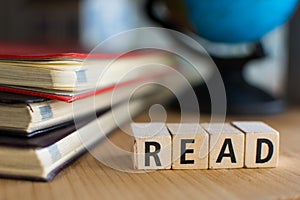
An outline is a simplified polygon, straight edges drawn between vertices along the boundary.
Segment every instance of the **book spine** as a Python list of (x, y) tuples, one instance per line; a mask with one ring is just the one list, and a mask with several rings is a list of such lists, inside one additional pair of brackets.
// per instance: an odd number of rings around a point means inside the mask
[(52, 87), (51, 89), (54, 89), (68, 91), (73, 91), (78, 89), (83, 90), (81, 89), (87, 88), (88, 84), (88, 79), (86, 74), (86, 70), (82, 69), (74, 72), (66, 71), (51, 71)]

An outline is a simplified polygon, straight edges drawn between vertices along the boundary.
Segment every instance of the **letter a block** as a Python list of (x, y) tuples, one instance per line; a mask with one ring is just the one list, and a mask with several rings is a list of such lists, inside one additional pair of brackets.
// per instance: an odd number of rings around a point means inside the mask
[(133, 134), (134, 140), (134, 169), (171, 169), (171, 150), (172, 146), (171, 141), (171, 137), (165, 124), (163, 123), (132, 123), (131, 126)]
[(233, 168), (242, 168), (244, 165), (244, 142), (245, 138), (243, 133), (229, 124), (217, 123), (211, 123), (209, 124), (201, 124), (204, 129), (209, 133), (210, 140), (209, 145), (210, 143), (209, 169)]
[(232, 122), (232, 124), (241, 130), (246, 134), (245, 160), (245, 167), (250, 168), (276, 167), (278, 163), (279, 151), (279, 132), (275, 130), (266, 124), (262, 122)]
[(208, 169), (208, 141), (209, 137), (205, 130), (198, 124), (186, 123), (180, 124), (166, 124), (172, 136), (173, 153), (172, 154), (172, 169)]

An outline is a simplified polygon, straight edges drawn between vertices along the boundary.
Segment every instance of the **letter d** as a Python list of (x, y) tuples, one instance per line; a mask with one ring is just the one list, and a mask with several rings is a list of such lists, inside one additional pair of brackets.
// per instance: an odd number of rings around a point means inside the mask
[[(272, 141), (271, 141), (267, 139), (257, 139), (257, 143), (256, 158), (256, 163), (265, 163), (271, 160), (272, 157), (274, 152), (274, 147)], [(268, 148), (268, 152), (266, 157), (264, 158), (262, 158), (262, 145), (263, 143), (267, 144)]]

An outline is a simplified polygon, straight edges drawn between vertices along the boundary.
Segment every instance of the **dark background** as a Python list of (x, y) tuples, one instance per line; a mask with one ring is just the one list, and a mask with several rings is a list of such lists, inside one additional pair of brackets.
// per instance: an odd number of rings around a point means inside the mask
[(288, 42), (289, 46), (289, 64), (288, 68), (287, 89), (287, 95), (290, 102), (295, 103), (300, 103), (300, 9), (298, 9), (298, 10), (295, 14), (290, 22), (289, 27), (289, 38)]
[[(79, 0), (0, 0), (0, 42), (11, 43), (9, 42), (18, 43), (60, 43), (79, 43), (80, 37), (80, 7), (82, 2)], [(288, 45), (289, 53), (288, 58), (289, 58), (287, 70), (286, 85), (286, 89), (285, 94), (288, 100), (293, 103), (300, 103), (300, 90), (299, 92), (300, 80), (300, 13), (299, 8), (297, 12), (289, 23)], [(144, 13), (143, 9), (140, 13)]]

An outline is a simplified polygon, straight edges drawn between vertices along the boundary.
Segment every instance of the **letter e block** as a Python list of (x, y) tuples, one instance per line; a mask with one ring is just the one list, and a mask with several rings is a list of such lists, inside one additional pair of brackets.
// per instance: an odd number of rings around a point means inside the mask
[(209, 148), (210, 152), (209, 157), (209, 169), (234, 168), (242, 168), (244, 165), (244, 134), (240, 131), (229, 124), (225, 123), (226, 124), (220, 123), (207, 123), (205, 124), (201, 124), (204, 129), (208, 132), (210, 137), (209, 142), (210, 147)]
[(250, 168), (258, 168), (275, 167), (278, 165), (279, 149), (279, 132), (275, 130), (266, 124), (262, 122), (232, 122), (232, 124), (238, 128), (246, 134), (245, 161), (245, 167)]
[(208, 141), (209, 137), (205, 130), (198, 124), (188, 123), (183, 123), (181, 124), (166, 124), (172, 136), (172, 147), (173, 151), (172, 156), (172, 169), (208, 169)]
[(131, 127), (134, 139), (134, 151), (133, 149), (134, 154), (133, 158), (134, 162), (134, 169), (171, 169), (171, 150), (172, 146), (171, 141), (171, 137), (169, 133), (165, 124), (163, 123), (132, 123)]

